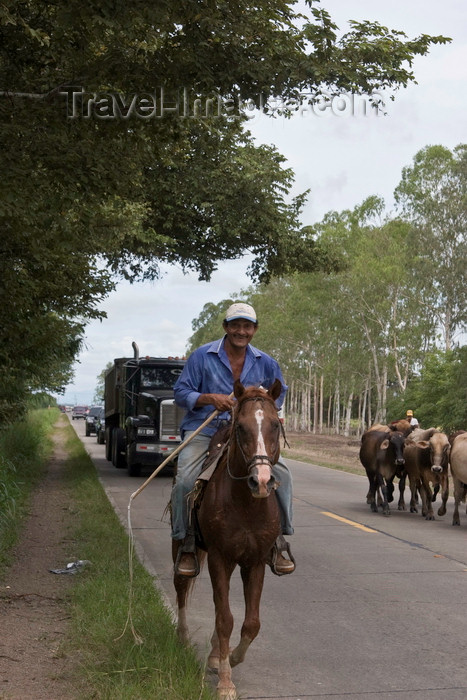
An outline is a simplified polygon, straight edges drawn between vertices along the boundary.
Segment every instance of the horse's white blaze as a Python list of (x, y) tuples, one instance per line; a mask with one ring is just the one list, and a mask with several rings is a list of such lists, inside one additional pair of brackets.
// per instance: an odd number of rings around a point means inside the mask
[[(256, 454), (259, 455), (267, 455), (264, 439), (262, 432), (262, 425), (264, 417), (264, 411), (261, 409), (257, 409), (255, 413), (256, 422), (258, 427)], [(271, 475), (270, 467), (266, 464), (257, 464), (259, 486), (265, 485), (269, 482)]]

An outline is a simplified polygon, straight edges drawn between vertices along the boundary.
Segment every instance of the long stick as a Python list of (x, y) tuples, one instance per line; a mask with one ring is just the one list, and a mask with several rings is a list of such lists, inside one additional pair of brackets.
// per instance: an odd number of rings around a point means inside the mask
[[(149, 483), (174, 456), (182, 449), (222, 411), (216, 409), (202, 424), (163, 461), (146, 480), (130, 497), (130, 503)], [(234, 394), (232, 392), (228, 398), (232, 398)]]

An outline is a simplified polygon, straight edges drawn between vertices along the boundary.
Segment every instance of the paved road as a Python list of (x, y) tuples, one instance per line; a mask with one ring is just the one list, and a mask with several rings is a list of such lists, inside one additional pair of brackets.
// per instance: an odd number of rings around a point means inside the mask
[[(461, 528), (451, 526), (453, 504), (450, 498), (447, 515), (430, 523), (419, 515), (393, 510), (390, 517), (372, 513), (366, 504), (367, 478), (289, 460), (294, 479), (294, 536), (290, 538), (298, 566), (294, 575), (278, 578), (267, 570), (261, 613), (262, 627), (243, 664), (235, 668), (233, 678), (241, 698), (245, 700), (327, 698), (338, 700), (466, 700), (467, 692), (467, 515), (461, 510)], [(169, 526), (162, 513), (170, 497), (171, 475), (158, 476), (132, 501), (131, 520), (140, 558), (155, 577), (169, 604), (174, 604)], [(150, 473), (132, 479), (105, 460), (104, 447), (97, 445), (95, 437), (84, 438), (83, 421), (72, 422), (93, 459), (105, 489), (122, 522), (126, 525), (130, 498)], [(205, 659), (213, 626), (213, 607), (207, 569), (198, 577), (191, 603), (189, 621), (193, 642)], [(244, 610), (239, 577), (234, 576), (231, 598), (236, 624), (233, 637), (236, 642)]]

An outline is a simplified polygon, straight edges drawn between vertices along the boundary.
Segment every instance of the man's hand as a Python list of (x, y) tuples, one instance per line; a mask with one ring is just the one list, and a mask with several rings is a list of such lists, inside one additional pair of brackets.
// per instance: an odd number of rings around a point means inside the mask
[(213, 405), (218, 411), (222, 412), (227, 411), (231, 411), (235, 403), (234, 399), (230, 396), (222, 394), (201, 394), (196, 402), (196, 406)]

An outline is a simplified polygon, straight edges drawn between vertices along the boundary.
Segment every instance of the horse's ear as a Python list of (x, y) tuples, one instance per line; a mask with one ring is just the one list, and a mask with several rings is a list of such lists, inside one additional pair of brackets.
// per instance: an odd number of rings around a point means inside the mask
[(239, 379), (236, 379), (234, 383), (234, 396), (238, 399), (242, 396), (245, 391), (245, 388)]
[(274, 382), (270, 388), (268, 389), (268, 393), (271, 397), (274, 401), (275, 400), (280, 396), (282, 389), (282, 385), (280, 380), (276, 378)]

